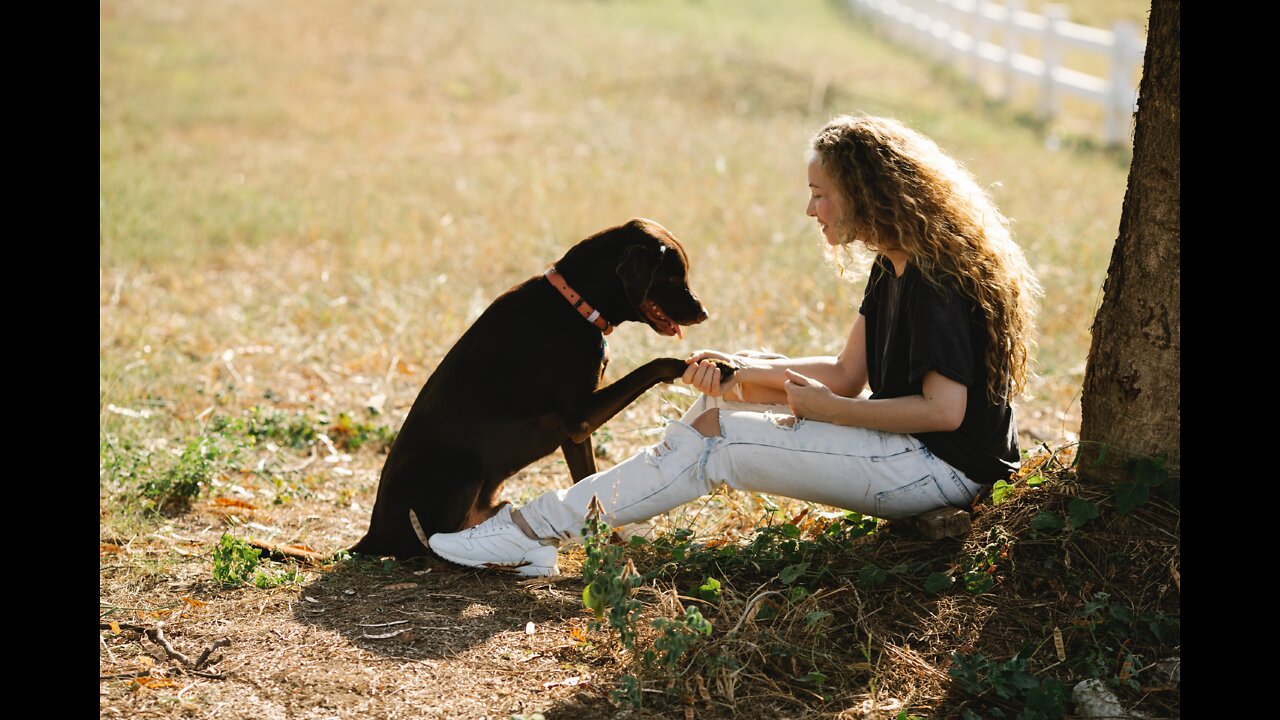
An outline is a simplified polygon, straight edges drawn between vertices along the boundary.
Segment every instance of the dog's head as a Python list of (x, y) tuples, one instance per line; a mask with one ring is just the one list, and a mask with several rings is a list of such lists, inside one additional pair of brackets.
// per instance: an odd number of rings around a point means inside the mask
[(594, 277), (586, 281), (593, 289), (582, 293), (596, 305), (610, 322), (644, 321), (658, 333), (669, 336), (682, 336), (681, 327), (699, 323), (707, 319), (708, 314), (688, 283), (689, 260), (678, 240), (662, 225), (644, 218), (634, 218), (626, 223), (600, 232), (579, 244), (561, 261), (560, 266), (592, 266), (601, 270), (612, 265), (616, 278)]

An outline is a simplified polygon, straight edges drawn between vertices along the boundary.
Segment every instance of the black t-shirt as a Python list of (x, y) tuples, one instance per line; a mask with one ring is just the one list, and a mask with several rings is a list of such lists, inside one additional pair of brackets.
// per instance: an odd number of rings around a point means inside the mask
[(901, 277), (895, 277), (892, 263), (883, 255), (876, 257), (860, 309), (866, 328), (868, 378), (873, 400), (922, 394), (923, 376), (931, 370), (968, 387), (966, 411), (962, 424), (956, 431), (913, 433), (928, 449), (976, 483), (989, 484), (1008, 477), (1020, 461), (1013, 410), (1006, 404), (993, 405), (987, 398), (986, 333), (981, 310), (959, 292), (953, 283), (944, 278), (942, 291), (924, 278), (914, 264), (909, 263)]

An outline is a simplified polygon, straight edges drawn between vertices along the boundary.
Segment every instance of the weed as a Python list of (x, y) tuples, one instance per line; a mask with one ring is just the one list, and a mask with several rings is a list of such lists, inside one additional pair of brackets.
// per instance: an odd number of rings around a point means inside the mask
[(219, 461), (236, 453), (222, 449), (216, 439), (205, 436), (189, 439), (179, 457), (168, 467), (146, 474), (145, 478), (140, 478), (137, 490), (147, 509), (167, 513), (184, 510), (201, 495), (218, 466)]
[(394, 441), (398, 431), (388, 425), (374, 425), (370, 423), (363, 423), (353, 420), (347, 412), (340, 412), (337, 421), (329, 426), (328, 433), (337, 445), (349, 450), (355, 450), (371, 442), (376, 443), (384, 447), (389, 447)]
[[(977, 720), (981, 718), (1016, 718), (1020, 720), (1056, 720), (1063, 717), (1065, 701), (1070, 697), (1061, 682), (1052, 678), (1039, 678), (1030, 671), (1027, 660), (1018, 653), (1007, 661), (990, 662), (980, 653), (969, 656), (953, 653), (949, 674), (964, 691), (980, 698), (992, 693), (999, 701), (983, 709), (981, 716), (966, 708), (961, 715), (967, 720)], [(1021, 711), (1014, 715), (1012, 707), (1020, 707)]]
[(225, 532), (212, 553), (213, 579), (225, 586), (239, 586), (246, 583), (260, 563), (261, 550), (253, 547), (246, 542), (235, 537)]
[[(684, 616), (676, 619), (656, 618), (651, 625), (660, 632), (652, 648), (645, 651), (643, 656), (645, 665), (651, 668), (655, 663), (669, 672), (675, 672), (675, 665), (702, 637), (711, 635), (712, 626), (695, 606), (685, 607)], [(659, 659), (658, 652), (663, 653)]]

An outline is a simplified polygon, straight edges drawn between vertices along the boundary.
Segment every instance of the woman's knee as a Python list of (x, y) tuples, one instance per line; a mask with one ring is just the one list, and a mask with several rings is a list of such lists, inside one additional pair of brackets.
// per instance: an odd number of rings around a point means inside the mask
[(692, 428), (705, 437), (718, 437), (722, 435), (721, 430), (719, 408), (712, 408), (702, 413), (689, 424)]

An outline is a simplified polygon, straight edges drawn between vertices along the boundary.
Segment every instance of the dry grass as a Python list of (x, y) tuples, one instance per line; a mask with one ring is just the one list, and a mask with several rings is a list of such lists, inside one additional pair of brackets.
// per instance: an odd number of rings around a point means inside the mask
[[(611, 376), (658, 355), (681, 356), (699, 347), (767, 347), (790, 354), (834, 352), (845, 335), (861, 286), (835, 280), (804, 210), (803, 149), (809, 134), (834, 112), (895, 114), (931, 134), (989, 184), (1046, 286), (1037, 383), (1020, 409), (1026, 445), (1073, 441), (1090, 322), (1118, 223), (1128, 158), (1080, 149), (1046, 150), (1045, 129), (1017, 121), (872, 36), (826, 3), (685, 3), (503, 2), (486, 4), (388, 2), (112, 3), (101, 7), (100, 134), (100, 271), (101, 615), (149, 625), (161, 617), (176, 648), (192, 656), (221, 636), (233, 639), (213, 679), (174, 672), (142, 689), (121, 678), (101, 682), (104, 717), (496, 717), (539, 710), (563, 716), (612, 712), (604, 696), (627, 665), (603, 636), (581, 644), (580, 581), (516, 586), (510, 579), (421, 564), (305, 570), (302, 588), (222, 589), (211, 581), (209, 553), (223, 531), (333, 551), (352, 544), (365, 530), (383, 456), (377, 446), (329, 454), (259, 444), (219, 467), (191, 511), (160, 519), (142, 514), (130, 492), (137, 480), (110, 469), (111, 457), (153, 455), (153, 472), (217, 418), (239, 418), (251, 406), (397, 426), (435, 362), (496, 294), (546, 266), (578, 238), (634, 215), (656, 218), (682, 238), (693, 260), (693, 284), (713, 311), (713, 321), (675, 342), (627, 325), (611, 337)], [(836, 586), (819, 601), (843, 614), (835, 637), (875, 637), (876, 674), (847, 678), (833, 703), (768, 690), (768, 665), (754, 662), (740, 675), (734, 703), (772, 703), (782, 715), (882, 716), (889, 698), (921, 707), (942, 701), (941, 649), (972, 641), (994, 610), (984, 600), (949, 596), (929, 604), (903, 586), (889, 600)], [(691, 399), (676, 387), (647, 394), (598, 437), (607, 465), (635, 452)], [(705, 537), (744, 540), (760, 516), (759, 498), (718, 496), (668, 519)], [(147, 670), (148, 645), (126, 630), (103, 640), (102, 674)], [(517, 502), (567, 481), (563, 462), (552, 456), (509, 481), (505, 497)], [(360, 625), (409, 620), (416, 635), (371, 640)], [(712, 717), (732, 711), (721, 686), (695, 712)], [(893, 640), (890, 620), (928, 639)], [(922, 552), (891, 537), (882, 552)], [(747, 600), (745, 578), (722, 579)], [(582, 555), (570, 550), (561, 564), (570, 573)], [(830, 658), (857, 658), (851, 645)], [(221, 497), (255, 506), (218, 505)]]

